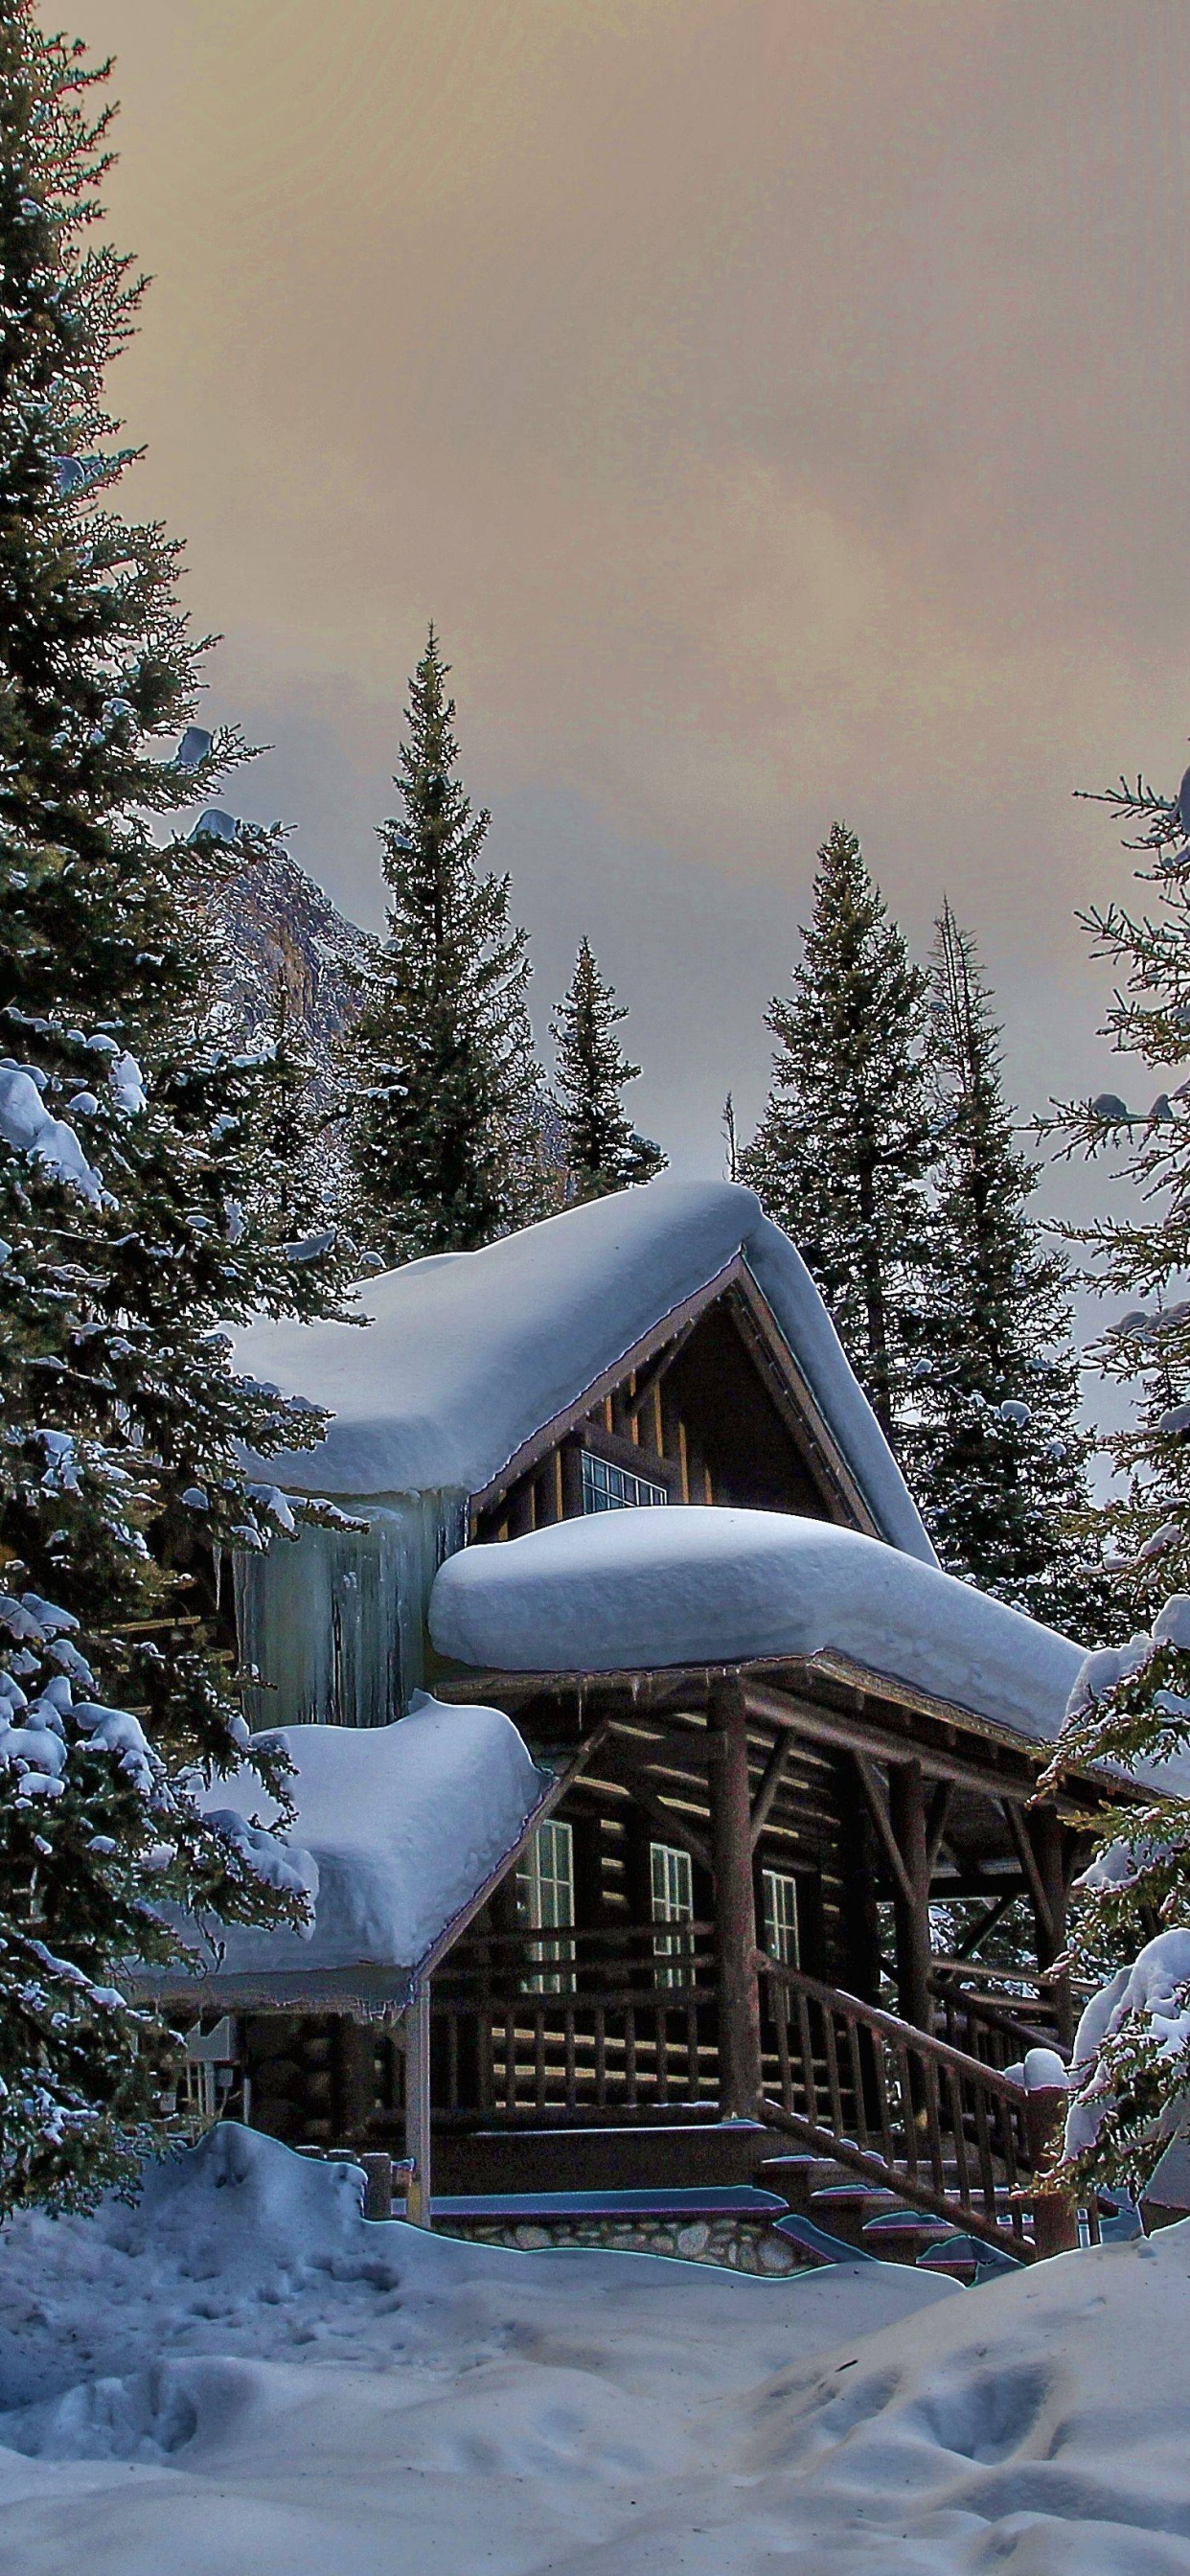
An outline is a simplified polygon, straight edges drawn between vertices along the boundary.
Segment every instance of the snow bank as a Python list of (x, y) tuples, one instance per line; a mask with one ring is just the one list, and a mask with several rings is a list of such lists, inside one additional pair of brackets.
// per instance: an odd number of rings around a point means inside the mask
[[(183, 1980), (196, 2011), (217, 1998), (219, 2004), (310, 1995), (348, 2004), (397, 1995), (446, 1928), (499, 1868), (552, 1785), (552, 1776), (536, 1766), (512, 1722), (498, 1710), (481, 1707), (448, 1708), (425, 1697), (408, 1717), (389, 1727), (363, 1730), (310, 1725), (275, 1732), (296, 1768), (289, 1786), (298, 1813), (285, 1843), (273, 1845), (313, 1896), (313, 1923), (306, 1932), (228, 1926), (222, 1931), (223, 1957), (217, 1969), (193, 1928), (189, 1935), (208, 1970), (201, 1983)], [(249, 1826), (264, 1806), (266, 1826), (277, 1814), (252, 1771), (215, 1783), (202, 1801), (208, 1811)], [(177, 1990), (177, 1972), (143, 1970), (137, 1980), (144, 1991)], [(252, 1864), (260, 1870), (269, 1853), (253, 1849)]]
[(272, 2142), (228, 2127), (150, 2177), (138, 2209), (108, 2201), (91, 2221), (21, 2214), (0, 2238), (0, 2484), (7, 2563), (22, 2576), (161, 2576), (325, 2576), (329, 2564), (362, 2576), (545, 2576), (824, 2576), (1166, 2576), (1183, 2576), (1190, 2561), (1188, 2298), (1190, 2227), (1061, 2259), (973, 2291), (900, 2267), (873, 2264), (769, 2282), (641, 2256), (490, 2251), (361, 2221), (353, 2170), (307, 2164)]
[(923, 1525), (801, 1257), (749, 1191), (732, 1184), (690, 1184), (661, 1179), (548, 1219), (480, 1251), (425, 1259), (362, 1284), (356, 1292), (358, 1323), (257, 1322), (235, 1340), (235, 1366), (329, 1411), (335, 1418), (318, 1447), (269, 1460), (268, 1473), (293, 1490), (349, 1497), (427, 1491), (478, 1492), (494, 1477), (524, 1441), (574, 1401), (669, 1312), (718, 1276), (741, 1251), (886, 1540), (927, 1563), (936, 1562)]
[(835, 1653), (963, 1709), (1049, 1742), (1058, 1732), (1083, 1650), (990, 1597), (867, 1537), (821, 1522), (764, 1512), (692, 1506), (678, 1511), (624, 1511), (565, 1522), (504, 1544), (465, 1549), (441, 1567), (431, 1597), (430, 1630), (438, 1650), (466, 1664), (507, 1671), (609, 1671)]

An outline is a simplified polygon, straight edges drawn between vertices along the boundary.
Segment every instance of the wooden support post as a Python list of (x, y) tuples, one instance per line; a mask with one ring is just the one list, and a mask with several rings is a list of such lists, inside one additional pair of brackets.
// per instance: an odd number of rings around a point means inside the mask
[(364, 2153), (359, 2160), (365, 2175), (364, 2218), (373, 2221), (388, 2221), (392, 2215), (392, 2189), (393, 2175), (391, 2154), (386, 2151)]
[[(1060, 2139), (1069, 2099), (1066, 2089), (1056, 2086), (1029, 2090), (1026, 2115), (1031, 2163), (1035, 2174), (1045, 2167)], [(1078, 2219), (1074, 2198), (1067, 2192), (1038, 2193), (1033, 2200), (1034, 2244), (1039, 2259), (1078, 2247)]]
[(933, 2028), (933, 2007), (929, 1984), (931, 1949), (929, 1923), (929, 1876), (923, 1772), (919, 1761), (889, 1763), (889, 1817), (904, 1873), (893, 1885), (899, 2011), (902, 2018), (925, 2032)]
[[(1034, 1909), (1038, 1963), (1043, 1972), (1062, 1954), (1066, 1944), (1068, 1895), (1065, 1865), (1063, 1828), (1054, 1809), (1042, 1806), (1027, 1813), (1026, 1828), (1039, 1884)], [(1059, 2046), (1069, 2047), (1073, 2040), (1073, 2007), (1069, 1976), (1063, 1975), (1047, 1988), (1054, 2009)]]
[(430, 1979), (421, 1979), (406, 2013), (406, 2069), (405, 2148), (410, 2168), (406, 2200), (406, 2216), (409, 2222), (429, 2229), (432, 2225), (432, 2207), (430, 2066), (431, 2000)]
[(709, 1706), (708, 1780), (715, 1903), (715, 1949), (718, 1989), (719, 2090), (722, 2117), (753, 2117), (762, 2084), (759, 1995), (756, 1961), (756, 1921), (752, 1866), (746, 1710), (738, 1680), (730, 1677), (712, 1687)]
[(358, 2149), (365, 2144), (376, 2106), (375, 2037), (371, 2023), (343, 2017), (335, 2026), (335, 2068), (337, 2099), (336, 2129), (346, 2145)]
[(875, 1855), (873, 1849), (874, 1829), (868, 1815), (865, 1789), (852, 1756), (840, 1755), (834, 1765), (839, 1817), (839, 1867), (842, 1886), (841, 1953), (838, 1969), (833, 1965), (821, 1972), (842, 1983), (846, 1989), (868, 2003), (878, 2004), (880, 1992), (880, 1946)]

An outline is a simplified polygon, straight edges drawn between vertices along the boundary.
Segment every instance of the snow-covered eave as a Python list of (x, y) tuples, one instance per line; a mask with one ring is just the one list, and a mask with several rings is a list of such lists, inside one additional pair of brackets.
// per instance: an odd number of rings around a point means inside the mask
[(674, 1343), (684, 1339), (697, 1321), (733, 1288), (741, 1292), (775, 1366), (786, 1381), (799, 1416), (798, 1428), (816, 1452), (830, 1482), (864, 1534), (880, 1539), (886, 1535), (748, 1263), (743, 1244), (704, 1284), (668, 1309), (646, 1333), (621, 1351), (563, 1407), (546, 1419), (512, 1451), (486, 1485), (469, 1498), (474, 1513), (487, 1511), (588, 1417), (596, 1405), (621, 1387), (626, 1376), (646, 1368)]
[(548, 1776), (541, 1794), (526, 1816), (518, 1832), (462, 1906), (456, 1910), (418, 1957), (409, 1963), (364, 1960), (339, 1968), (304, 1968), (228, 1970), (219, 1967), (182, 1969), (176, 1964), (125, 1970), (120, 1983), (130, 2000), (193, 2009), (196, 2015), (212, 2009), (258, 2012), (335, 2011), (360, 2020), (399, 2019), (423, 1981), (430, 1976), (487, 1903), (592, 1756), (605, 1731), (602, 1726), (592, 1730), (570, 1762)]
[[(835, 1706), (815, 1693), (824, 1682), (978, 1740), (1043, 1770), (1054, 1757), (1054, 1740), (993, 1719), (957, 1701), (940, 1699), (915, 1684), (828, 1649), (809, 1657), (771, 1656), (737, 1661), (647, 1666), (632, 1669), (584, 1668), (515, 1671), (440, 1663), (433, 1688), (447, 1702), (465, 1701), (480, 1693), (510, 1711), (535, 1698), (567, 1697), (602, 1709), (610, 1698), (625, 1699), (645, 1717), (686, 1699), (701, 1706), (715, 1683), (737, 1679), (758, 1706), (765, 1691), (797, 1703), (795, 1732), (865, 1750), (877, 1758), (912, 1748), (908, 1736), (899, 1746), (879, 1720)], [(1113, 1765), (1071, 1767), (1066, 1777), (1086, 1794), (1138, 1800), (1151, 1793)], [(932, 1776), (945, 1774), (985, 1793), (995, 1788), (986, 1771), (945, 1745), (921, 1746)], [(796, 1713), (774, 1704), (772, 1715), (788, 1725)]]

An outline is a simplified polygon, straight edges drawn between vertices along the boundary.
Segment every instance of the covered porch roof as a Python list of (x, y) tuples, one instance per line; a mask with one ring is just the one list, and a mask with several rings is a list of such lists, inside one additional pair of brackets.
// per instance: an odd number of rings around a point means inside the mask
[(537, 1764), (506, 1713), (474, 1704), (445, 1707), (422, 1693), (408, 1718), (377, 1730), (308, 1725), (275, 1731), (294, 1768), (288, 1787), (296, 1812), (292, 1825), (275, 1835), (258, 1823), (262, 1810), (278, 1813), (249, 1767), (213, 1784), (201, 1802), (244, 1838), (254, 1867), (279, 1885), (307, 1890), (313, 1918), (303, 1931), (216, 1924), (212, 1934), (187, 1917), (178, 1926), (188, 1957), (167, 1967), (138, 1969), (130, 1982), (135, 1992), (200, 2013), (268, 2009), (344, 2013), (359, 2018), (397, 2013), (485, 1901), (564, 1790), (570, 1776)]
[(458, 1665), (497, 1674), (614, 1676), (690, 1668), (797, 1664), (863, 1682), (883, 1697), (906, 1698), (1048, 1748), (1056, 1740), (1069, 1696), (1084, 1661), (1084, 1648), (986, 1594), (869, 1537), (820, 1521), (774, 1513), (693, 1505), (678, 1511), (620, 1511), (564, 1522), (499, 1545), (465, 1549), (441, 1567), (431, 1596), (430, 1625), (435, 1649)]

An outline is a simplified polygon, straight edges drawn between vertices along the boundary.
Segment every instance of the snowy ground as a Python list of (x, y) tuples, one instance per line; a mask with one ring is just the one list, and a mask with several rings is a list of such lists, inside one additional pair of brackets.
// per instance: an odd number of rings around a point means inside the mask
[(630, 2255), (501, 2253), (361, 2221), (350, 2170), (304, 2163), (270, 2142), (229, 2126), (151, 2179), (139, 2209), (109, 2205), (94, 2222), (20, 2219), (0, 2242), (0, 2556), (16, 2576), (347, 2576), (817, 2576), (1147, 2576), (1190, 2569), (1190, 2225), (1151, 2243), (1086, 2252), (971, 2293), (891, 2266), (766, 2282)]

